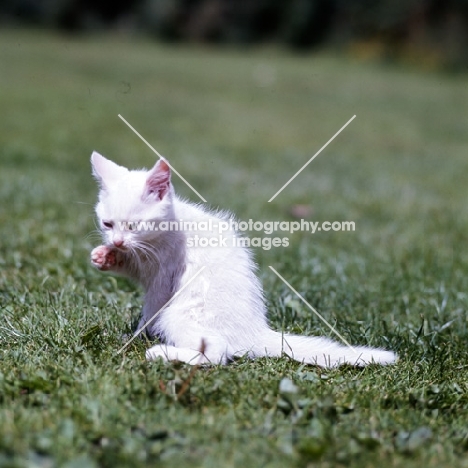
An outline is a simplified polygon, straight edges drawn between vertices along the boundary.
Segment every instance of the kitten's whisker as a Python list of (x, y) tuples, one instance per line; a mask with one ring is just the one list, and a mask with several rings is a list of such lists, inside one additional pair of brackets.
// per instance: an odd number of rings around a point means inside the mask
[(147, 253), (149, 260), (153, 259), (154, 260), (159, 264), (160, 264), (160, 258), (158, 252), (158, 251), (152, 244), (148, 243), (142, 243), (142, 246), (146, 253)]
[(86, 240), (90, 239), (92, 236), (96, 236), (96, 238), (101, 239), (101, 231), (96, 229), (88, 233), (85, 237)]
[(142, 258), (140, 257), (143, 255), (145, 256), (148, 261), (150, 259), (145, 249), (141, 247), (139, 243), (135, 243), (137, 244), (131, 246), (131, 251), (132, 249), (133, 254), (137, 259), (138, 263), (141, 265)]
[[(74, 201), (76, 202), (72, 202), (76, 204), (81, 204), (91, 206), (95, 206), (93, 205), (95, 204), (86, 202), (78, 201)], [(95, 215), (90, 215), (93, 216)]]
[(138, 241), (136, 244), (135, 248), (139, 249), (140, 252), (145, 255), (146, 259), (150, 261), (151, 260), (153, 259), (159, 262), (159, 258), (157, 254), (157, 251), (151, 243), (143, 241)]
[[(141, 249), (136, 248), (139, 246), (133, 246), (132, 248), (135, 256), (137, 260), (139, 267), (140, 270), (143, 269), (143, 261), (141, 257)], [(147, 254), (143, 251), (143, 252), (147, 258), (147, 260), (151, 260), (150, 259)]]

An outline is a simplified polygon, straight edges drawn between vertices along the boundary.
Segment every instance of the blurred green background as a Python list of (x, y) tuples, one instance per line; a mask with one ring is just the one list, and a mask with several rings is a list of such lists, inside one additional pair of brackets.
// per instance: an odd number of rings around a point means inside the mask
[(245, 45), (272, 42), (283, 44), (295, 51), (331, 47), (347, 51), (359, 56), (414, 62), (424, 66), (460, 68), (466, 67), (468, 56), (468, 6), (465, 0), (411, 0), (404, 2), (388, 0), (257, 0), (253, 1), (209, 0), (139, 0), (128, 2), (121, 0), (110, 2), (102, 0), (4, 0), (0, 6), (0, 21), (6, 24), (30, 24), (43, 27), (52, 27), (71, 32), (80, 32), (115, 29), (130, 31), (134, 34), (143, 33), (167, 42), (189, 42)]
[[(187, 25), (170, 34), (143, 8), (182, 8), (183, 3), (169, 2), (136, 3), (108, 22), (99, 15), (97, 2), (80, 14), (62, 13), (76, 4), (2, 2), (0, 40), (0, 309), (0, 466), (222, 466), (314, 466), (464, 466), (468, 436), (466, 421), (468, 414), (467, 336), (467, 131), (468, 88), (457, 38), (454, 49), (445, 42), (442, 21), (464, 21), (460, 2), (440, 4), (435, 26), (441, 42), (391, 41), (379, 30), (388, 26), (379, 16), (366, 22), (369, 34), (354, 33), (358, 5), (372, 17), (373, 8), (354, 1), (330, 19), (330, 33), (306, 44), (283, 40), (284, 25), (250, 37), (248, 33), (192, 34)], [(99, 243), (92, 214), (97, 192), (88, 161), (93, 149), (130, 168), (150, 167), (157, 158), (119, 118), (120, 113), (216, 208), (232, 210), (241, 220), (294, 220), (300, 206), (311, 221), (355, 221), (356, 232), (295, 233), (287, 249), (255, 250), (273, 327), (290, 333), (333, 335), (267, 268), (272, 264), (349, 342), (395, 349), (401, 358), (394, 367), (346, 368), (325, 372), (284, 359), (241, 360), (223, 368), (201, 369), (191, 376), (190, 366), (144, 362), (145, 343), (137, 343), (123, 356), (114, 355), (139, 312), (143, 294), (129, 281), (96, 272), (88, 263), (89, 251)], [(271, 204), (266, 201), (354, 114), (358, 117)], [(174, 175), (176, 191), (196, 203), (196, 196)], [(183, 26), (195, 20), (201, 1), (185, 10)], [(282, 378), (294, 380), (297, 395), (279, 390)], [(266, 7), (268, 2), (239, 2), (246, 10)], [(216, 10), (223, 2), (202, 2)], [(184, 382), (189, 382), (183, 395), (177, 396)]]

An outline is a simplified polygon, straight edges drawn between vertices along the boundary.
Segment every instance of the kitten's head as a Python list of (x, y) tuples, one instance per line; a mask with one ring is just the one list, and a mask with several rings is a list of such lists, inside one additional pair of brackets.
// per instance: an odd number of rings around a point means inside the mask
[(170, 167), (164, 159), (160, 159), (150, 171), (138, 170), (131, 171), (107, 159), (96, 152), (93, 152), (91, 158), (93, 173), (100, 186), (99, 198), (96, 208), (96, 212), (105, 243), (123, 250), (132, 250), (140, 244), (153, 238), (157, 235), (157, 231), (149, 229), (140, 229), (141, 224), (169, 220), (174, 218), (173, 205), (173, 190), (170, 180)]

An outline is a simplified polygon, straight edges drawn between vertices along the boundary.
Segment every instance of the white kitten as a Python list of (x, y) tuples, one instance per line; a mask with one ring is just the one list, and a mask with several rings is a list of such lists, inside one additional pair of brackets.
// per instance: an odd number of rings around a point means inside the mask
[[(251, 357), (288, 355), (297, 361), (331, 368), (344, 363), (359, 365), (373, 363), (389, 364), (397, 360), (394, 352), (364, 347), (349, 348), (324, 337), (308, 337), (283, 334), (270, 329), (267, 322), (265, 305), (261, 285), (255, 273), (256, 268), (249, 251), (242, 247), (233, 247), (231, 241), (224, 247), (208, 247), (190, 246), (189, 240), (198, 236), (208, 238), (219, 236), (215, 228), (208, 232), (194, 226), (185, 231), (146, 229), (132, 229), (142, 222), (154, 223), (155, 227), (162, 226), (162, 222), (182, 220), (200, 223), (210, 221), (215, 226), (221, 221), (230, 220), (229, 216), (207, 211), (202, 207), (181, 200), (175, 195), (170, 180), (170, 168), (162, 158), (150, 171), (129, 171), (93, 151), (91, 159), (94, 174), (100, 185), (99, 199), (96, 209), (105, 244), (94, 249), (91, 255), (92, 264), (101, 270), (109, 270), (129, 276), (142, 284), (146, 294), (141, 318), (138, 329), (144, 327), (148, 337), (157, 337), (164, 343), (152, 347), (145, 352), (148, 359), (178, 360), (193, 364), (204, 363), (225, 363), (234, 356), (247, 355)], [(236, 237), (236, 232), (229, 230), (222, 235), (230, 241)], [(122, 223), (129, 223), (124, 230)]]

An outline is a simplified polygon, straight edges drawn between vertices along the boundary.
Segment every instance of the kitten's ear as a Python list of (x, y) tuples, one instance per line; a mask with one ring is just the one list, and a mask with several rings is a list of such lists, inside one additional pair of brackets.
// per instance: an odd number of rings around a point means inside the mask
[(107, 159), (94, 150), (91, 156), (91, 162), (92, 166), (93, 174), (103, 189), (109, 183), (120, 178), (128, 172), (127, 169)]
[(161, 200), (166, 194), (170, 188), (170, 179), (171, 173), (170, 168), (168, 164), (164, 159), (160, 159), (155, 165), (149, 172), (146, 182), (145, 193), (145, 197), (152, 196), (157, 200)]

